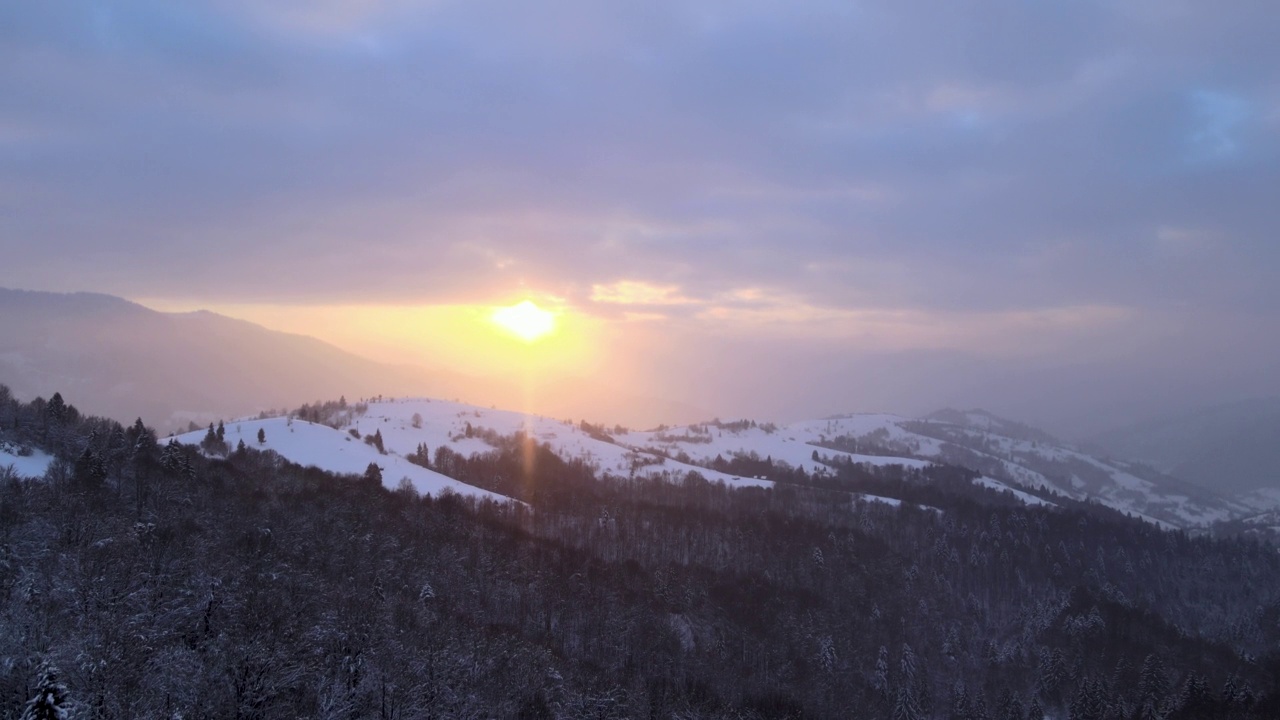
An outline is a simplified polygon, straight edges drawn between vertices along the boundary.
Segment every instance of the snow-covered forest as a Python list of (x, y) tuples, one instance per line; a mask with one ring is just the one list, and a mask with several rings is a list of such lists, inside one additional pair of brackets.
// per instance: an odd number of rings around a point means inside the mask
[[(369, 473), (340, 475), (291, 463), (253, 440), (212, 459), (194, 445), (168, 445), (145, 426), (83, 416), (61, 398), (23, 402), (0, 390), (0, 440), (51, 456), (40, 479), (0, 469), (0, 718), (61, 706), (77, 717), (570, 718), (1275, 718), (1280, 714), (1280, 553), (1259, 539), (1192, 537), (1085, 503), (1035, 507), (971, 482), (974, 472), (957, 466), (842, 465), (822, 482), (734, 488), (690, 472), (681, 478), (600, 476), (590, 465), (523, 436), (510, 437), (485, 453), (449, 455), (450, 470), (522, 502), (497, 501), (444, 489), (423, 497), (410, 483), (392, 491)], [(897, 503), (872, 501), (851, 493), (897, 498)]]

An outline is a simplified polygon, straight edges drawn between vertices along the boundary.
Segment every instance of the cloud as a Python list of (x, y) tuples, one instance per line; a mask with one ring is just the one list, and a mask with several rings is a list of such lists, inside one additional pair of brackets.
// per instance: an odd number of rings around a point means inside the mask
[[(1280, 141), (1274, 121), (1280, 64), (1266, 2), (1219, 7), (1187, 2), (1045, 3), (999, 0), (976, 12), (960, 3), (820, 1), (795, 4), (706, 0), (616, 4), (561, 0), (534, 5), (503, 1), (252, 3), (241, 0), (84, 2), (10, 4), (0, 9), (0, 235), (6, 242), (0, 285), (106, 292), (196, 302), (402, 304), (485, 303), (523, 289), (654, 328), (699, 322), (708, 327), (826, 328), (839, 337), (933, 338), (908, 345), (976, 347), (1041, 326), (1062, 345), (1085, 336), (1059, 312), (1090, 318), (1091, 326), (1133, 328), (1138, 319), (1190, 306), (1222, 318), (1280, 313), (1277, 242)], [(1280, 330), (1259, 329), (1275, 347)], [(1101, 331), (1093, 341), (1124, 344)]]
[(672, 285), (656, 285), (641, 281), (623, 280), (608, 285), (598, 284), (592, 286), (590, 298), (592, 302), (610, 304), (653, 306), (674, 305), (687, 305), (696, 301), (682, 295), (678, 286)]

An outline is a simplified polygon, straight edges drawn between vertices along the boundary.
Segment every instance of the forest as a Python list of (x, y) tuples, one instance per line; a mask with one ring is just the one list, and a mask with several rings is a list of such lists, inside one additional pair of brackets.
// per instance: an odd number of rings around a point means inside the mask
[(430, 464), (439, 471), (519, 500), (504, 504), (386, 489), (375, 474), (341, 476), (295, 465), (250, 445), (210, 459), (196, 447), (166, 444), (140, 419), (130, 425), (83, 415), (59, 396), (22, 403), (0, 385), (0, 442), (46, 450), (57, 457), (44, 479), (21, 479), (0, 467), (0, 717), (165, 718), (953, 718), (976, 719), (1280, 718), (1280, 552), (1266, 541), (1168, 531), (1086, 503), (1033, 507), (972, 483), (971, 469), (944, 466), (924, 471), (834, 463), (820, 480), (779, 476), (776, 488), (730, 489), (692, 474), (658, 480), (608, 476), (520, 435), (494, 439), (492, 451), (467, 457), (438, 448)]

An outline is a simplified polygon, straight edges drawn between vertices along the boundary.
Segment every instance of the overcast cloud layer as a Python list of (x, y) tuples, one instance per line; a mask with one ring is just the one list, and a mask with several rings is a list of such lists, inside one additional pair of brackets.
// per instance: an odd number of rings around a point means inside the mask
[(1096, 383), (1123, 386), (1152, 362), (1205, 399), (1279, 391), (1268, 369), (1280, 363), (1280, 43), (1280, 9), (1263, 0), (1216, 3), (1175, 0), (932, 2), (593, 2), (222, 2), (7, 3), (0, 13), (0, 285), (206, 302), (399, 303), (489, 302), (523, 285), (599, 315), (762, 328), (789, 342), (785, 328), (808, 327), (826, 339), (802, 365), (832, 378), (840, 357), (858, 350), (997, 354), (985, 374), (1003, 378), (1006, 368), (1050, 367), (1061, 352), (1080, 367), (1113, 369)]

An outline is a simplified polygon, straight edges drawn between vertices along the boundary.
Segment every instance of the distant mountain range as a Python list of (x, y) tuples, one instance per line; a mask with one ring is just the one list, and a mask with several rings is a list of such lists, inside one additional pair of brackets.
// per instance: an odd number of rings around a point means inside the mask
[(139, 416), (162, 430), (185, 426), (189, 422), (297, 405), (313, 399), (344, 394), (354, 397), (379, 393), (447, 394), (459, 383), (445, 374), (375, 363), (310, 337), (272, 331), (257, 325), (208, 312), (161, 313), (113, 296), (87, 293), (61, 294), (0, 289), (0, 379), (19, 396), (48, 396), (57, 390), (75, 399), (84, 411), (127, 420)]
[(1141, 460), (1171, 474), (1224, 493), (1242, 493), (1268, 488), (1280, 489), (1280, 398), (1268, 398), (1211, 407), (1169, 418), (1158, 419), (1093, 437), (1088, 444), (1119, 456)]
[(243, 416), (265, 410), (291, 407), (322, 398), (414, 395), (462, 399), (477, 405), (517, 405), (550, 415), (641, 424), (690, 420), (707, 414), (682, 403), (631, 394), (581, 381), (561, 381), (529, 388), (503, 378), (477, 377), (442, 369), (378, 363), (308, 336), (275, 331), (255, 324), (205, 311), (185, 313), (162, 313), (118, 297), (92, 293), (61, 294), (0, 288), (0, 380), (21, 397), (46, 396), (58, 391), (75, 400), (84, 411), (125, 420), (140, 417), (165, 432), (220, 418)]
[[(393, 488), (402, 478), (426, 493), (451, 477), (449, 466), (433, 466), (431, 473), (405, 460), (417, 455), (424, 444), (429, 453), (446, 447), (464, 458), (494, 450), (493, 440), (520, 431), (566, 459), (584, 460), (599, 474), (619, 477), (663, 476), (677, 482), (693, 471), (710, 481), (734, 486), (775, 484), (766, 479), (799, 470), (809, 477), (821, 476), (848, 462), (877, 467), (896, 465), (919, 469), (935, 464), (965, 467), (977, 473), (974, 482), (1033, 505), (1057, 505), (1089, 501), (1169, 527), (1197, 528), (1253, 515), (1256, 509), (1140, 465), (1099, 459), (1059, 442), (1035, 428), (981, 411), (943, 411), (919, 420), (880, 414), (852, 415), (780, 425), (750, 421), (712, 422), (642, 431), (574, 424), (546, 417), (436, 400), (400, 400), (370, 403), (364, 413), (345, 413), (334, 428), (284, 417), (231, 422), (226, 428), (229, 445), (242, 439), (251, 446), (274, 450), (295, 462), (337, 472), (359, 472), (371, 462), (384, 466), (384, 482)], [(376, 431), (386, 455), (359, 440)], [(177, 437), (186, 444), (199, 444), (206, 432), (202, 430)], [(900, 499), (893, 496), (859, 495), (862, 500), (898, 504)], [(254, 441), (262, 429), (264, 442)]]
[[(1280, 399), (1223, 407), (1101, 436), (1077, 449), (1041, 430), (979, 410), (943, 410), (919, 419), (888, 415), (853, 415), (774, 426), (752, 422), (683, 424), (649, 432), (625, 431), (583, 446), (563, 447), (563, 439), (582, 432), (548, 418), (538, 435), (571, 456), (610, 457), (624, 451), (642, 467), (675, 472), (698, 470), (713, 480), (750, 480), (707, 469), (713, 461), (751, 455), (819, 473), (830, 455), (874, 464), (943, 462), (978, 471), (983, 484), (1012, 491), (1027, 502), (1053, 502), (1052, 494), (1075, 501), (1088, 499), (1168, 525), (1187, 528), (1244, 517), (1280, 506), (1280, 484), (1273, 470), (1280, 465)], [(58, 294), (0, 289), (0, 380), (19, 397), (48, 396), (60, 390), (86, 412), (128, 420), (139, 416), (165, 433), (222, 418), (245, 417), (321, 399), (410, 396), (465, 399), (470, 405), (433, 405), (485, 417), (490, 405), (525, 408), (551, 418), (587, 417), (628, 423), (623, 408), (647, 403), (647, 416), (690, 418), (696, 409), (601, 390), (590, 408), (572, 402), (560, 388), (540, 388), (541, 401), (531, 405), (512, 403), (523, 391), (493, 380), (434, 370), (376, 363), (310, 337), (279, 332), (209, 312), (161, 313), (113, 296), (86, 293)], [(501, 412), (503, 432), (514, 431), (524, 414)], [(408, 423), (397, 410), (386, 415), (387, 422)]]
[(779, 428), (674, 428), (648, 438), (641, 445), (668, 455), (683, 453), (704, 460), (717, 455), (752, 453), (794, 463), (804, 461), (816, 449), (819, 455), (841, 452), (882, 463), (901, 457), (903, 462), (928, 461), (960, 466), (980, 473), (979, 483), (998, 489), (1009, 489), (1027, 502), (1053, 502), (1053, 494), (1075, 501), (1089, 500), (1169, 526), (1182, 527), (1203, 526), (1254, 512), (1253, 506), (1136, 463), (1100, 458), (1061, 442), (1041, 430), (982, 411), (943, 410), (920, 419), (878, 414), (849, 415), (787, 425)]

